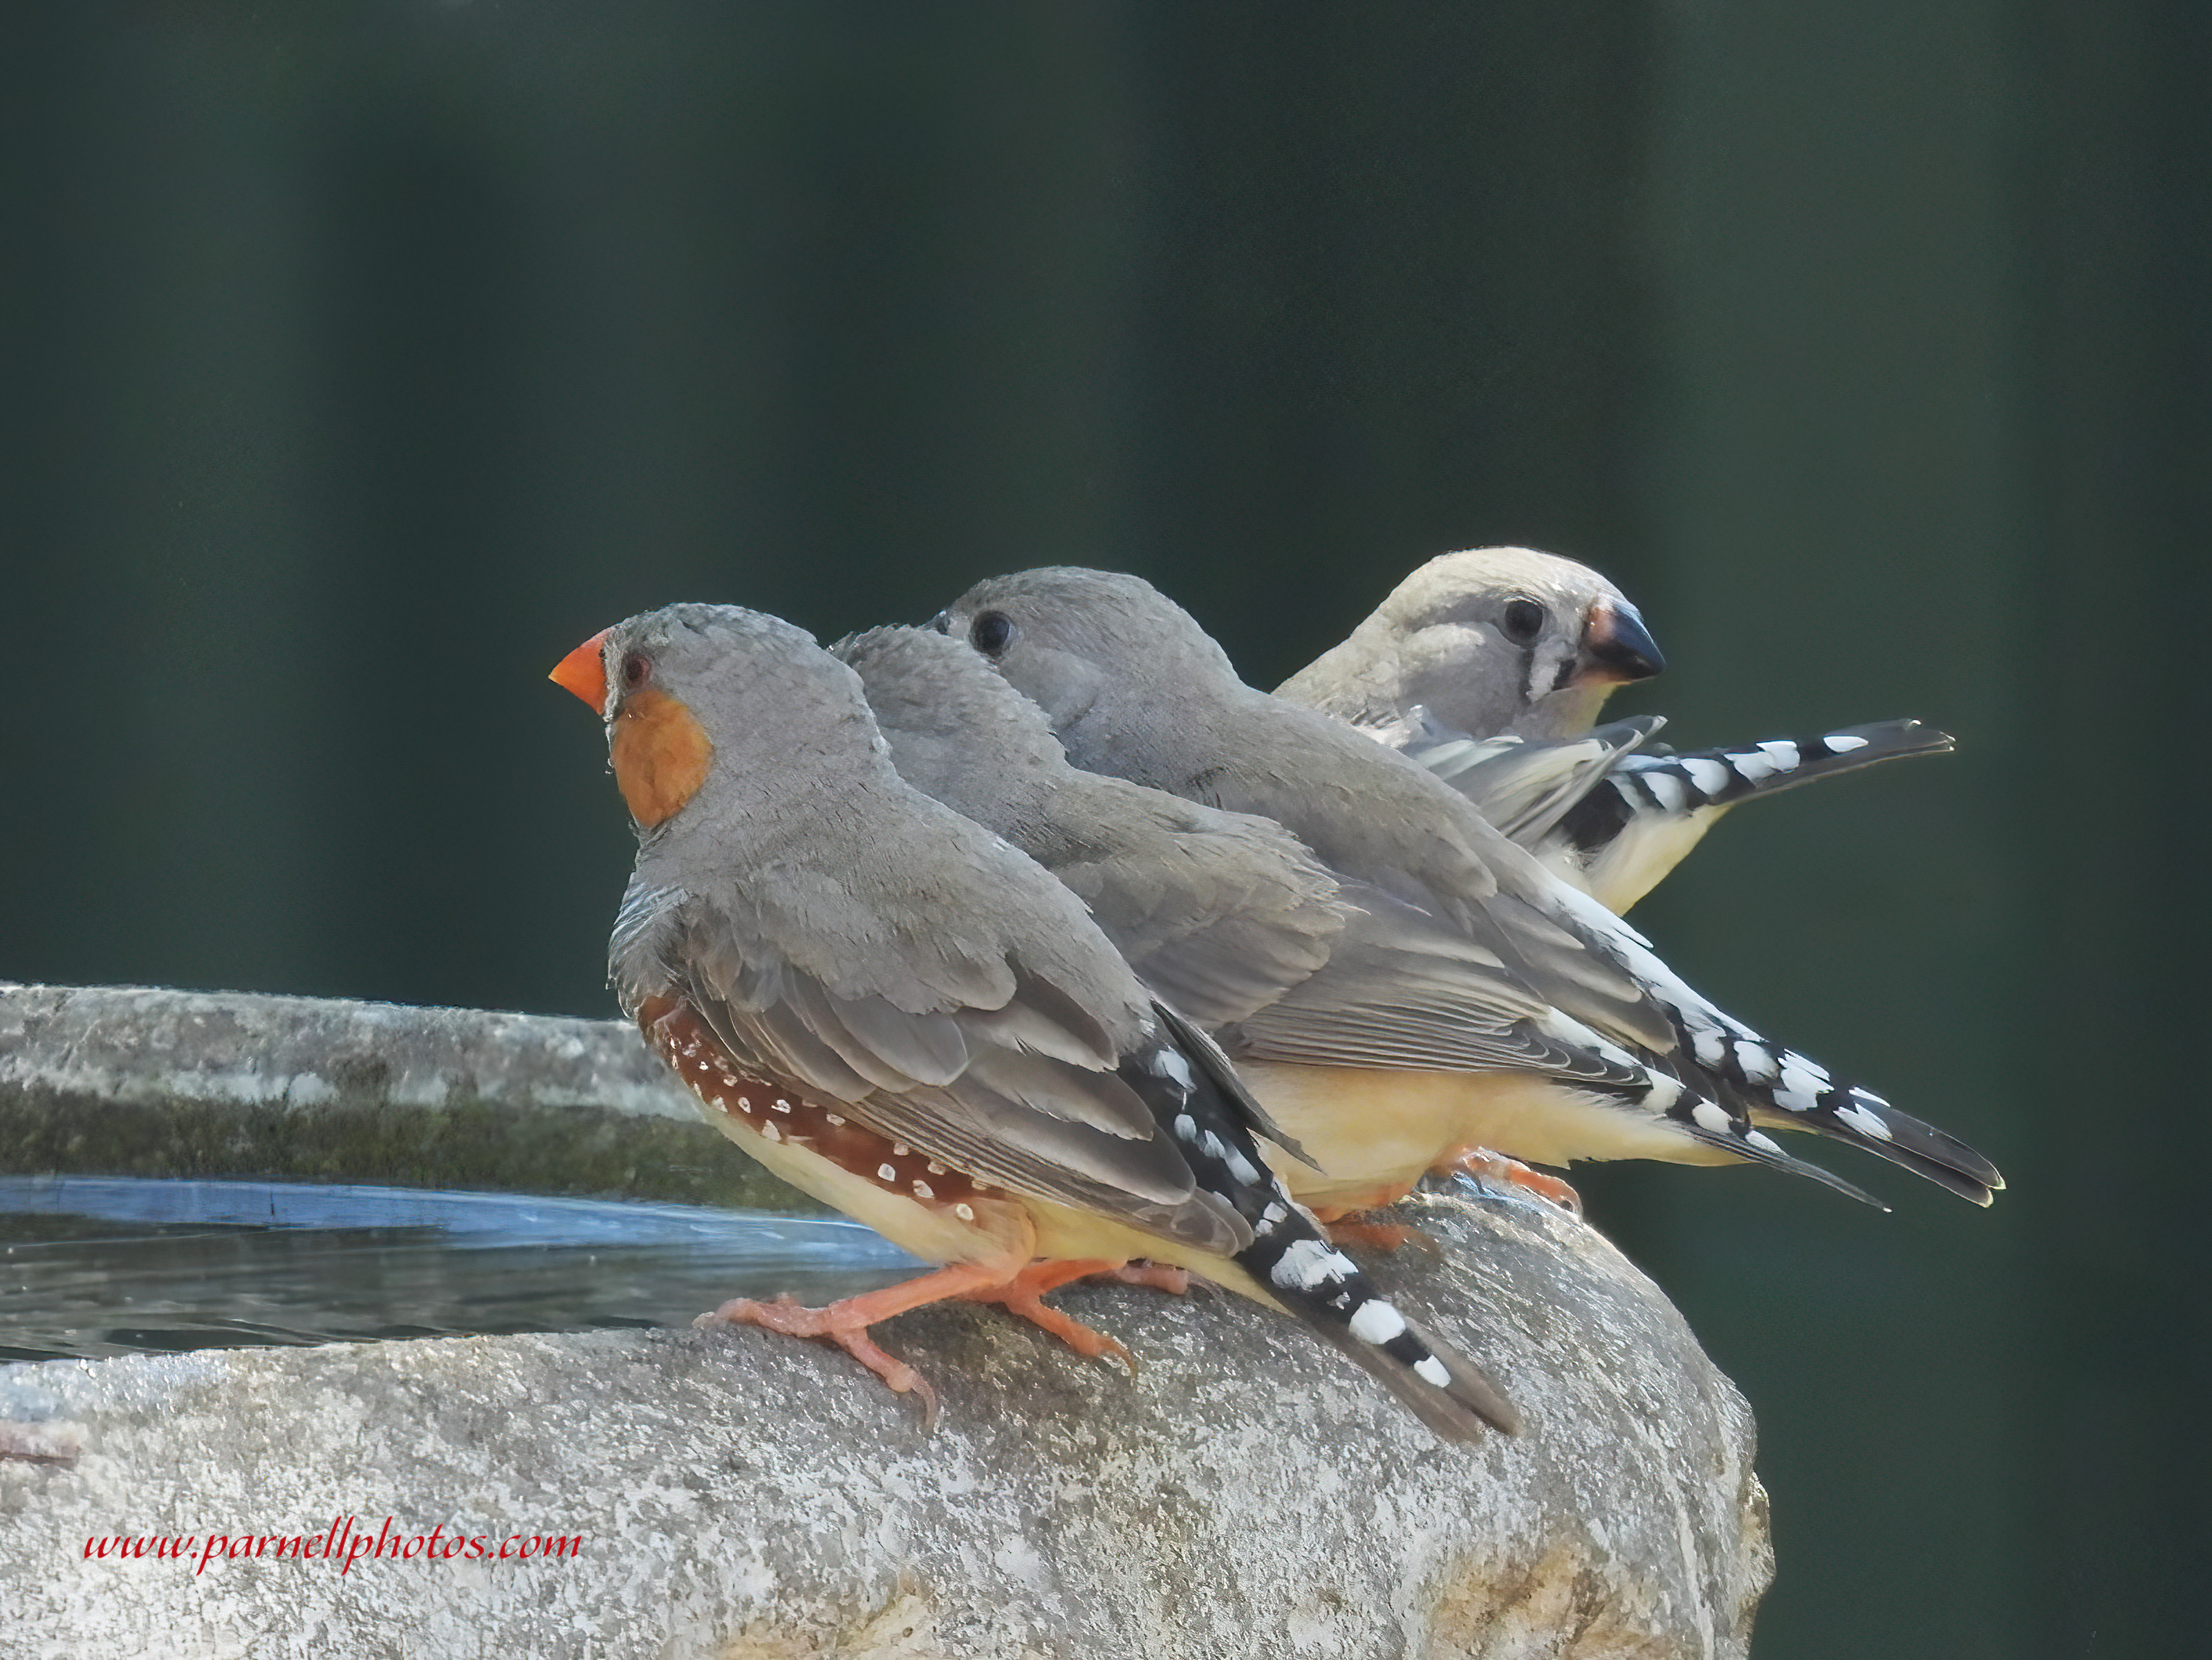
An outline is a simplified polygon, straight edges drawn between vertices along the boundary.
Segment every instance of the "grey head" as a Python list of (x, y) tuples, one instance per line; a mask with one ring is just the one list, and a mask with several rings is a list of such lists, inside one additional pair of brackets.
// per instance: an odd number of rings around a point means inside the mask
[[(1146, 582), (1109, 574), (1054, 569), (990, 579), (972, 588), (939, 617), (1046, 709), (1074, 764), (1231, 812), (1267, 818), (1291, 832), (1325, 868), (1445, 920), (1524, 974), (1561, 984), (1550, 999), (1577, 1017), (1650, 1046), (1668, 1042), (1659, 1012), (1621, 962), (1608, 919), (1595, 931), (1573, 909), (1574, 895), (1484, 819), (1472, 804), (1432, 775), (1337, 720), (1244, 685), (1197, 623)], [(1555, 975), (1540, 965), (1553, 957), (1565, 964)], [(1510, 902), (1492, 907), (1504, 885)]]
[(882, 776), (890, 769), (857, 676), (821, 648), (807, 632), (775, 616), (732, 605), (686, 603), (666, 606), (628, 618), (600, 635), (604, 696), (601, 712), (613, 744), (622, 744), (627, 729), (684, 719), (711, 736), (713, 751), (707, 778), (769, 775), (799, 781), (851, 766)]
[(911, 787), (1019, 844), (1011, 822), (1022, 799), (1057, 783), (1070, 769), (1042, 709), (998, 674), (963, 642), (930, 629), (891, 626), (872, 629), (836, 643), (830, 652), (855, 671), (899, 773)]
[[(906, 784), (895, 770), (856, 674), (791, 624), (737, 606), (677, 605), (628, 620), (601, 636), (605, 707), (615, 772), (641, 833), (637, 864), (610, 952), (614, 979), (629, 1005), (674, 962), (719, 976), (732, 997), (750, 1007), (774, 1002), (777, 988), (811, 983), (837, 1000), (878, 1000), (908, 1016), (969, 1008), (1026, 1028), (1021, 1043), (1096, 1067), (1144, 1026), (1149, 999), (1071, 892), (1017, 850)], [(1041, 1026), (1024, 1001), (1027, 987), (1053, 1010)]]
[(1044, 708), (1054, 730), (1065, 739), (1138, 682), (1180, 697), (1217, 696), (1245, 690), (1225, 653), (1187, 612), (1148, 582), (1131, 575), (1071, 567), (1045, 567), (980, 581), (933, 620), (935, 629), (966, 642)]
[(1210, 810), (1170, 794), (1072, 766), (1041, 709), (962, 641), (927, 630), (884, 627), (854, 637), (832, 648), (860, 673), (901, 775), (909, 784), (1007, 840), (1060, 879), (1088, 905), (1095, 921), (1153, 990), (1204, 1028), (1241, 1019), (1321, 967), (1346, 920), (1335, 881), (1286, 830), (1271, 820)]
[(1419, 704), (1444, 727), (1481, 739), (1505, 733), (1534, 739), (1576, 736), (1591, 727), (1605, 698), (1621, 684), (1660, 672), (1664, 661), (1636, 608), (1601, 574), (1573, 561), (1519, 546), (1460, 550), (1431, 560), (1407, 576), (1346, 640), (1284, 683), (1277, 695), (1364, 727), (1388, 725)]

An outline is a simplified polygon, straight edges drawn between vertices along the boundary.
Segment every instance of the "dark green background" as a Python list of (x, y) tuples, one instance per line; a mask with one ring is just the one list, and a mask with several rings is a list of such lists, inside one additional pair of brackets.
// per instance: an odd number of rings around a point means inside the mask
[(542, 677), (568, 645), (628, 612), (677, 598), (743, 600), (825, 632), (927, 615), (979, 575), (1049, 560), (1123, 566), (1159, 580), (1270, 684), (1345, 630), (1406, 568), (1445, 548), (1517, 539), (1588, 558), (1637, 597), (1674, 666), (1614, 706), (1670, 714), (1677, 742), (1741, 740), (1910, 713), (1956, 732), (1960, 752), (1741, 814), (1638, 915), (1673, 962), (1751, 1020), (1976, 1141), (2014, 1181), (1990, 1214), (1838, 1156), (1898, 1206), (1889, 1217), (1763, 1174), (1634, 1167), (1589, 1179), (1593, 1211), (1661, 1277), (1759, 1412), (1780, 1563), (1757, 1650), (1790, 1657), (2149, 1656), (2201, 1651), (2207, 1548), (2204, 1258), (2195, 1225), (2208, 1115), (2194, 997), (2204, 929), (2203, 767), (2186, 726), (2206, 625), (2209, 9), (2175, 0), (1409, 4), (237, 3), (15, 0), (0, 25), (7, 302), (0, 387), (0, 610), (20, 667), (3, 727), (0, 976), (271, 989), (591, 1013), (629, 842), (591, 720)]

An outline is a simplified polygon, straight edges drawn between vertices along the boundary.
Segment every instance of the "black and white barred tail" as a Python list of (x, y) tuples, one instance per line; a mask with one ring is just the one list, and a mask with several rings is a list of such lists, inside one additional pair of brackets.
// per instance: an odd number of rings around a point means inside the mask
[(1951, 736), (1914, 720), (1899, 720), (1849, 727), (1809, 739), (1783, 739), (1685, 753), (1645, 751), (1625, 755), (1615, 762), (1601, 786), (1588, 792), (1561, 816), (1559, 826), (1575, 851), (1586, 856), (1608, 846), (1642, 818), (1682, 818), (1733, 806), (1754, 795), (1770, 795), (1826, 776), (1907, 757), (1948, 752), (1955, 746)]
[[(1978, 1204), (1987, 1205), (2004, 1183), (1993, 1164), (1962, 1140), (1896, 1110), (1880, 1097), (1854, 1085), (1835, 1079), (1818, 1063), (1766, 1039), (1698, 994), (1656, 958), (1640, 933), (1586, 900), (1570, 897), (1566, 903), (1606, 933), (1619, 958), (1667, 1011), (1680, 1049), (1646, 1077), (1638, 1098), (1645, 1110), (1662, 1112), (1709, 1144), (1811, 1177), (1872, 1204), (1880, 1202), (1825, 1170), (1788, 1156), (1764, 1131), (1774, 1128), (1801, 1129), (1843, 1140), (1912, 1171)], [(1593, 1049), (1615, 1062), (1638, 1058), (1591, 1034)]]
[(1155, 1006), (1171, 1039), (1125, 1064), (1121, 1076), (1138, 1087), (1181, 1148), (1200, 1188), (1229, 1203), (1250, 1227), (1253, 1242), (1232, 1259), (1277, 1302), (1380, 1382), (1437, 1435), (1449, 1441), (1476, 1438), (1485, 1424), (1517, 1434), (1519, 1413), (1479, 1367), (1400, 1313), (1352, 1262), (1330, 1244), (1313, 1217), (1289, 1196), (1256, 1149), (1252, 1127), (1265, 1117), (1212, 1040), (1164, 1006)]
[[(1688, 1138), (1746, 1160), (1819, 1182), (1862, 1202), (1886, 1210), (1889, 1207), (1850, 1183), (1820, 1166), (1790, 1156), (1760, 1128), (1755, 1116), (1723, 1089), (1691, 1067), (1663, 1068), (1655, 1060), (1643, 1059), (1590, 1031), (1584, 1039), (1598, 1055), (1632, 1078), (1631, 1082), (1607, 1084), (1601, 1091), (1616, 1096), (1626, 1110), (1666, 1120)], [(1697, 1085), (1687, 1081), (1678, 1072), (1698, 1076)]]
[(1833, 1079), (1819, 1064), (1749, 1033), (1719, 1043), (1707, 1036), (1701, 1048), (1717, 1057), (1707, 1068), (1725, 1081), (1753, 1122), (1811, 1131), (1847, 1142), (1912, 1171), (1975, 1203), (1987, 1207), (2005, 1183), (1995, 1165), (1959, 1138), (1896, 1110), (1882, 1098), (1855, 1085)]

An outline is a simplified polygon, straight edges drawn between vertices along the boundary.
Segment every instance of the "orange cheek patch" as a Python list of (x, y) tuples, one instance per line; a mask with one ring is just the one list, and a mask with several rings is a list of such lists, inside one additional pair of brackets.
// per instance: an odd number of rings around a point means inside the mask
[(714, 752), (710, 739), (681, 701), (655, 688), (646, 688), (628, 699), (616, 719), (610, 755), (619, 787), (635, 820), (647, 828), (656, 826), (683, 808), (704, 780)]

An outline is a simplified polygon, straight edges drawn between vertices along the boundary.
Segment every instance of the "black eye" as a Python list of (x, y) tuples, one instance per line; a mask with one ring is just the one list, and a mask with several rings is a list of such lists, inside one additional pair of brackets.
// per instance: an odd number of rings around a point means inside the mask
[(1012, 620), (1001, 611), (986, 611), (976, 616), (969, 629), (969, 638), (975, 648), (985, 655), (994, 659), (1003, 653), (1013, 640), (1016, 629)]
[(1518, 645), (1526, 645), (1534, 642), (1543, 630), (1549, 620), (1547, 612), (1541, 604), (1528, 598), (1516, 598), (1508, 602), (1504, 611), (1503, 630), (1508, 641)]
[(643, 684), (650, 676), (652, 670), (651, 659), (641, 654), (632, 653), (624, 657), (621, 668), (621, 678), (626, 689), (634, 690)]

